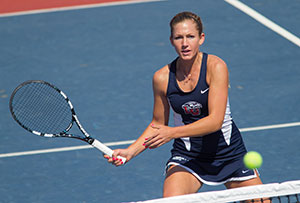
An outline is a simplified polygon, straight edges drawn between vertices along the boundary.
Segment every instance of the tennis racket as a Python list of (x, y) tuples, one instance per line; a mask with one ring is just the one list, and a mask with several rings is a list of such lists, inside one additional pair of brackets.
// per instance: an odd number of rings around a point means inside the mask
[[(76, 115), (72, 104), (66, 95), (59, 89), (53, 85), (47, 82), (39, 80), (31, 80), (22, 83), (14, 90), (10, 98), (9, 107), (13, 118), (18, 124), (28, 131), (34, 134), (45, 137), (62, 137), (79, 139), (88, 143), (110, 157), (112, 157), (113, 152), (114, 151), (99, 141), (91, 137), (84, 129), (80, 123)], [(82, 134), (78, 135), (68, 133), (75, 122)], [(117, 157), (122, 160), (123, 164), (126, 162), (126, 158), (119, 156)]]

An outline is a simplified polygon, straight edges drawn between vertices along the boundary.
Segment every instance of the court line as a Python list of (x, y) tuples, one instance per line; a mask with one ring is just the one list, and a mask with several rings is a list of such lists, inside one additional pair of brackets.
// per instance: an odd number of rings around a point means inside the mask
[(300, 39), (296, 36), (285, 29), (276, 24), (259, 13), (253, 9), (243, 3), (238, 1), (239, 0), (225, 0), (225, 1), (248, 15), (267, 27), (283, 37), (290, 41), (296, 45), (300, 47)]
[(6, 13), (0, 14), (0, 18), (3, 17), (7, 17), (25, 15), (37, 14), (55, 12), (66, 11), (84, 9), (101, 7), (114, 6), (125, 5), (141, 3), (157, 2), (164, 1), (168, 1), (166, 0), (130, 0), (128, 1), (111, 2), (107, 3), (99, 3), (83, 5), (69, 6), (64, 7), (60, 7), (44, 9), (39, 9), (26, 11), (22, 11)]
[[(40, 150), (35, 150), (22, 152), (18, 152), (10, 153), (0, 154), (0, 158), (13, 157), (19, 156), (32, 155), (48, 153), (58, 152), (71, 151), (76, 150), (87, 149), (94, 148), (90, 145), (83, 145), (79, 146), (67, 147), (48, 149)], [(111, 146), (126, 145), (133, 143), (136, 140), (129, 140), (127, 141), (123, 141), (115, 142), (103, 143), (107, 146)]]
[[(19, 156), (32, 155), (57, 152), (71, 151), (76, 150), (87, 149), (94, 148), (90, 145), (82, 145), (80, 146), (66, 147), (49, 149), (39, 150), (28, 151), (20, 152), (8, 153), (0, 154), (0, 158), (15, 157)], [(256, 127), (242, 128), (240, 130), (241, 132), (258, 131), (274, 129), (292, 127), (300, 126), (300, 122), (292, 122), (294, 123), (289, 123), (272, 125), (260, 126)], [(128, 141), (123, 141), (115, 142), (103, 143), (108, 146), (128, 145), (134, 142), (136, 140), (126, 140)]]
[(282, 128), (293, 127), (300, 126), (300, 122), (294, 122), (292, 123), (279, 124), (271, 125), (261, 126), (257, 127), (241, 128), (240, 131), (242, 132), (257, 131), (266, 130), (275, 129)]

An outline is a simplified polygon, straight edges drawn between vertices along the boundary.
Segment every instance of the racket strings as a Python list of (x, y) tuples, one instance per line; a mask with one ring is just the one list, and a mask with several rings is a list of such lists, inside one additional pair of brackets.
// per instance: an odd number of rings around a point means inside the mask
[(68, 101), (64, 98), (60, 92), (47, 84), (43, 83), (29, 83), (19, 89), (15, 94), (12, 101), (12, 109), (15, 116), (18, 121), (26, 128), (30, 130), (37, 131), (42, 133), (53, 134), (58, 134), (66, 130), (69, 126), (72, 121), (72, 113), (69, 106)]

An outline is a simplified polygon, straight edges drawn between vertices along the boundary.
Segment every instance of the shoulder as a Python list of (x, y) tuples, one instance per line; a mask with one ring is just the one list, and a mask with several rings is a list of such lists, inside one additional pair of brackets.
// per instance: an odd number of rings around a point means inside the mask
[(215, 77), (228, 77), (228, 72), (227, 65), (224, 60), (223, 60), (217, 56), (213, 55), (208, 55), (207, 64), (207, 80), (209, 84), (210, 82), (210, 80)]
[(169, 68), (169, 64), (168, 64), (156, 71), (153, 76), (153, 85), (154, 89), (161, 90), (165, 92), (166, 92), (167, 87), (169, 78), (169, 74), (170, 70)]
[(212, 70), (225, 69), (227, 69), (227, 66), (225, 62), (223, 61), (225, 60), (223, 60), (217, 56), (213, 55), (208, 55), (207, 64), (208, 68)]
[(170, 72), (169, 69), (169, 65), (165, 65), (165, 66), (156, 71), (153, 76), (153, 82), (160, 84), (161, 83), (166, 83), (164, 82), (168, 81), (169, 73)]

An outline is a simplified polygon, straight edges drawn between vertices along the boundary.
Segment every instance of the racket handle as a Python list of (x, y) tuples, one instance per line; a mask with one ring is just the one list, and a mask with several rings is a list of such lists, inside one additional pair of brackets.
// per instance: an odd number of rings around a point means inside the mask
[[(95, 139), (94, 140), (91, 145), (96, 148), (103, 152), (105, 154), (111, 157), (112, 157), (113, 153), (113, 150), (108, 147), (99, 141)], [(123, 163), (124, 165), (126, 161), (126, 160), (127, 159), (121, 156), (117, 156), (117, 158), (121, 159)]]

